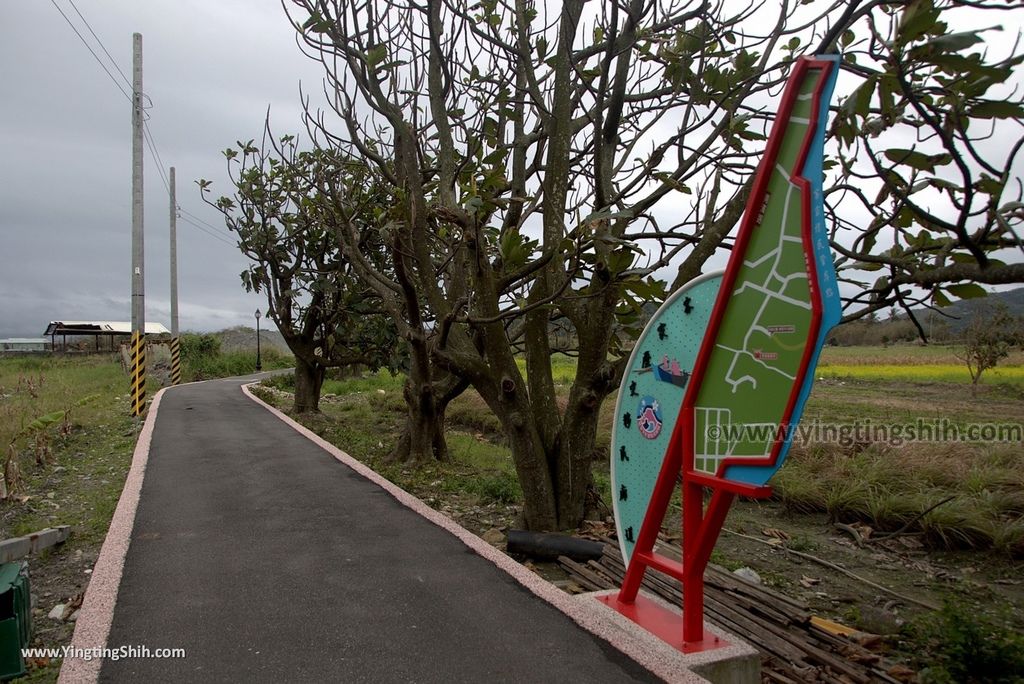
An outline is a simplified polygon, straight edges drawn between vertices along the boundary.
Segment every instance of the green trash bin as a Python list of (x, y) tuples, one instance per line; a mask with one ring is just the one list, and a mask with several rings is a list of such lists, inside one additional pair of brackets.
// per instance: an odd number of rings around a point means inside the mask
[(21, 650), (28, 647), (31, 635), (31, 605), (28, 566), (27, 562), (13, 562), (0, 565), (0, 680), (5, 680), (25, 674), (26, 670)]

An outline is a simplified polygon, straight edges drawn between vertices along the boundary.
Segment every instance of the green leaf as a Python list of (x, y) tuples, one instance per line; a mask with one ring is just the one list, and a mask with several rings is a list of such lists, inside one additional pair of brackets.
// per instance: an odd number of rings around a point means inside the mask
[(366, 54), (365, 60), (368, 67), (373, 68), (387, 57), (387, 49), (386, 45), (382, 44), (373, 47), (368, 50)]
[(607, 260), (607, 264), (610, 272), (617, 274), (626, 270), (632, 265), (635, 255), (630, 249), (620, 249), (612, 251)]
[(902, 17), (898, 31), (897, 44), (901, 46), (906, 45), (922, 36), (935, 30), (939, 12), (934, 6), (932, 0), (918, 0), (909, 4)]
[(875, 82), (874, 78), (868, 78), (845, 100), (844, 107), (851, 115), (858, 116), (863, 119), (866, 119), (870, 111), (870, 105), (875, 86)]
[(1018, 103), (1006, 101), (984, 101), (970, 108), (970, 115), (977, 118), (1024, 119), (1024, 108)]
[(987, 194), (994, 195), (998, 195), (1002, 193), (1003, 189), (1003, 183), (989, 175), (983, 172), (980, 179), (975, 184), (976, 189)]
[(540, 60), (544, 60), (547, 54), (548, 48), (547, 40), (542, 36), (537, 39), (536, 44), (536, 49), (538, 56)]
[[(931, 52), (958, 52), (986, 41), (979, 35), (980, 31), (968, 31), (941, 35), (914, 48), (909, 55), (913, 58), (921, 57)], [(1001, 30), (1001, 27), (992, 27), (997, 30)]]
[(326, 33), (330, 31), (332, 27), (331, 23), (324, 19), (318, 13), (314, 13), (301, 25), (301, 29), (306, 32), (313, 33)]
[(904, 164), (918, 170), (930, 172), (934, 172), (936, 167), (948, 164), (952, 161), (952, 157), (946, 153), (929, 155), (912, 150), (899, 148), (891, 148), (884, 152), (885, 156), (891, 161), (897, 164)]
[(936, 289), (933, 294), (933, 300), (936, 305), (940, 307), (945, 307), (951, 304), (951, 301), (945, 294), (941, 289)]
[(950, 293), (961, 299), (972, 299), (987, 296), (987, 291), (982, 287), (975, 283), (962, 283), (964, 284), (951, 285), (946, 288)]
[(39, 417), (26, 426), (22, 432), (27, 434), (39, 431), (64, 419), (66, 411), (56, 411)]

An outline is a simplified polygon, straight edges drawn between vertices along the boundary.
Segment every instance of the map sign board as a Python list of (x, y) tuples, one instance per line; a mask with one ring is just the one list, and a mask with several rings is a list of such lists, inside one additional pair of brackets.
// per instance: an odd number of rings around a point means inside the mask
[[(627, 568), (620, 594), (599, 599), (686, 653), (721, 647), (719, 639), (703, 639), (703, 573), (734, 496), (766, 497), (771, 491), (765, 484), (780, 467), (788, 451), (812, 385), (817, 360), (829, 329), (840, 320), (840, 300), (823, 211), (823, 146), (829, 104), (839, 68), (838, 55), (798, 58), (788, 81), (724, 274), (714, 274), (692, 281), (660, 308), (639, 338), (619, 392), (612, 443), (612, 475), (616, 525)], [(683, 616), (676, 615), (638, 594), (643, 574), (652, 567), (683, 581)], [(683, 493), (683, 561), (656, 554), (654, 546), (669, 504), (681, 481)], [(705, 491), (712, 493), (705, 507)]]

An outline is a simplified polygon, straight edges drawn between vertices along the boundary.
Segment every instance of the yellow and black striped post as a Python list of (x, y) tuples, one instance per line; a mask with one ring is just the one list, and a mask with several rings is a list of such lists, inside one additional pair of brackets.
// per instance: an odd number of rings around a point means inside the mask
[(180, 347), (180, 342), (178, 337), (172, 337), (170, 342), (171, 358), (171, 364), (170, 383), (172, 386), (180, 384), (181, 380)]
[(130, 389), (131, 415), (136, 416), (144, 416), (146, 412), (146, 340), (144, 334), (134, 331), (131, 337), (131, 356)]

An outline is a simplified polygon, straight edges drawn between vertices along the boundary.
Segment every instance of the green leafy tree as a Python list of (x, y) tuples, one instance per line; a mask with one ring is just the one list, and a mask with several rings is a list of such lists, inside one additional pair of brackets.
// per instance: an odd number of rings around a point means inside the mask
[[(320, 216), (323, 204), (316, 200), (317, 189), (308, 182), (310, 168), (338, 170), (321, 151), (299, 151), (292, 136), (284, 136), (275, 148), (265, 136), (260, 149), (250, 141), (224, 151), (235, 194), (209, 200), (210, 181), (198, 180), (204, 200), (222, 212), (229, 230), (237, 234), (239, 248), (253, 263), (240, 275), (245, 289), (266, 295), (268, 317), (274, 322), (295, 358), (295, 412), (318, 411), (321, 388), (327, 368), (359, 365), (375, 370), (383, 367), (396, 372), (403, 358), (392, 319), (381, 312), (373, 291), (361, 283)], [(363, 254), (380, 255), (381, 243), (371, 230), (361, 236), (360, 249)]]
[(1010, 315), (1004, 306), (990, 307), (974, 315), (972, 319), (963, 332), (956, 356), (967, 366), (972, 382), (972, 393), (976, 393), (977, 386), (984, 372), (997, 366), (999, 362), (1007, 357), (1012, 349), (1022, 343), (1020, 320)]

